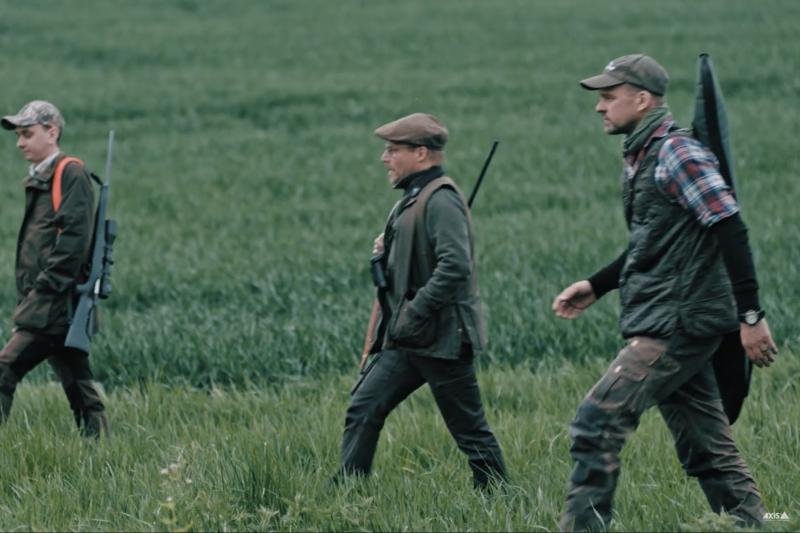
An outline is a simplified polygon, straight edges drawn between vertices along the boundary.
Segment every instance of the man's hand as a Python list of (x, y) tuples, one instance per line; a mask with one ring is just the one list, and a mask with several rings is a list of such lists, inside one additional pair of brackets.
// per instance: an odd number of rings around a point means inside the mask
[(762, 319), (756, 325), (752, 326), (742, 323), (740, 326), (740, 335), (742, 344), (750, 360), (758, 367), (769, 367), (775, 360), (778, 350), (770, 331), (766, 319)]
[(583, 311), (597, 300), (591, 285), (586, 279), (572, 284), (561, 292), (553, 301), (552, 308), (557, 316), (568, 319), (573, 319), (579, 316)]
[(384, 250), (384, 233), (382, 233), (374, 240), (373, 255), (379, 255), (383, 254)]

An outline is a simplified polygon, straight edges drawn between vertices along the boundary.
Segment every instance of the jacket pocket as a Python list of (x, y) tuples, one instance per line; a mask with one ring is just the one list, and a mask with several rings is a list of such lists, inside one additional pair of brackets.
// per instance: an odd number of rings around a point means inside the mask
[(390, 337), (397, 345), (418, 348), (430, 346), (436, 339), (436, 320), (437, 313), (434, 312), (430, 317), (422, 317), (413, 312), (410, 305), (410, 300), (404, 300), (397, 312), (397, 316), (390, 331)]
[(739, 322), (736, 312), (736, 304), (731, 293), (712, 298), (707, 298), (696, 301), (682, 302), (679, 308), (681, 323), (687, 334), (694, 337), (709, 337), (739, 330)]
[(605, 374), (590, 392), (589, 395), (600, 405), (607, 408), (614, 406), (626, 405), (632, 406), (634, 399), (640, 392), (641, 388), (640, 384), (647, 376), (646, 372), (636, 369), (630, 368), (622, 364), (617, 364)]
[(13, 319), (17, 326), (34, 329), (43, 329), (47, 327), (49, 322), (50, 312), (53, 305), (53, 295), (39, 293), (36, 289), (32, 289), (25, 297), (16, 308)]
[(486, 339), (486, 335), (480, 309), (480, 302), (477, 298), (473, 298), (467, 303), (458, 303), (455, 307), (456, 315), (458, 322), (460, 337), (461, 341), (471, 344), (476, 352), (482, 351), (485, 347)]
[(620, 295), (621, 301), (624, 306), (644, 305), (658, 305), (675, 300), (674, 299), (676, 276), (672, 274), (665, 275), (635, 272), (630, 274), (628, 278), (620, 285)]

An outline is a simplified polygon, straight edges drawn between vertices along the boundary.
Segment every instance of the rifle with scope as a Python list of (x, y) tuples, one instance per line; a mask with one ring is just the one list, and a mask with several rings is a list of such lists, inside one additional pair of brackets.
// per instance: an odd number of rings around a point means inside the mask
[(113, 262), (113, 247), (117, 234), (117, 224), (115, 220), (107, 220), (106, 214), (109, 197), (109, 189), (112, 165), (112, 154), (114, 138), (114, 131), (110, 130), (108, 140), (105, 180), (101, 186), (97, 209), (95, 215), (93, 240), (91, 250), (90, 272), (86, 281), (76, 286), (74, 296), (77, 302), (70, 317), (70, 325), (65, 341), (65, 346), (78, 349), (88, 354), (92, 338), (97, 330), (97, 307), (100, 299), (107, 299), (112, 292), (111, 281), (111, 273)]

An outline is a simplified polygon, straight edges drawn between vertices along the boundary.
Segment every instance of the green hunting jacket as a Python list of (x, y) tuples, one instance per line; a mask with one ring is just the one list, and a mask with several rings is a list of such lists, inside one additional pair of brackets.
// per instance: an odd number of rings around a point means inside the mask
[(24, 183), (26, 200), (25, 211), (17, 242), (16, 267), (17, 305), (12, 319), (18, 328), (50, 334), (64, 334), (68, 328), (68, 301), (72, 296), (74, 286), (85, 280), (92, 238), (93, 222), (93, 190), (89, 175), (81, 164), (76, 162), (68, 163), (64, 169), (61, 182), (62, 198), (59, 210), (55, 212), (51, 193), (54, 171), (57, 163), (66, 156), (60, 154), (46, 171), (25, 178)]
[(389, 289), (386, 296), (392, 312), (383, 349), (400, 349), (415, 355), (457, 360), (463, 354), (463, 345), (470, 345), (474, 354), (484, 351), (486, 337), (475, 268), (471, 220), (465, 200), (453, 182), (444, 176), (444, 171), (438, 166), (406, 177), (401, 183), (406, 192), (391, 213), (385, 233), (388, 253), (386, 270)]

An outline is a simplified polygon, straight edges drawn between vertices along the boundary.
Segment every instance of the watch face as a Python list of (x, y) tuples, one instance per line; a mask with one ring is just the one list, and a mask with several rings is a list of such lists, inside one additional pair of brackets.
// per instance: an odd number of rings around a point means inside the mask
[(745, 322), (746, 324), (751, 326), (755, 325), (758, 321), (758, 315), (756, 311), (752, 310), (746, 312), (744, 316)]

